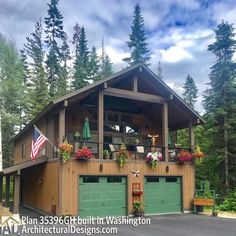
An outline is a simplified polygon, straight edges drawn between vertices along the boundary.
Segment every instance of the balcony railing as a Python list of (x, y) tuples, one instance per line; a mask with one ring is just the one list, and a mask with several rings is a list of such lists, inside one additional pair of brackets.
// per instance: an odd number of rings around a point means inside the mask
[[(165, 161), (164, 152), (164, 147), (157, 146), (155, 147), (144, 145), (125, 144), (128, 152), (129, 153), (128, 158), (129, 161), (144, 160), (146, 159), (147, 154), (153, 150), (153, 148), (157, 151), (161, 152), (163, 157), (161, 161)], [(103, 156), (102, 159), (107, 159), (107, 160), (111, 159), (115, 160), (117, 157), (119, 150), (119, 148), (121, 144), (115, 143), (108, 143), (104, 142), (103, 145), (103, 150), (108, 150), (108, 156), (106, 155)], [(188, 147), (169, 147), (168, 150), (168, 160), (171, 162), (176, 162), (178, 153), (182, 150), (186, 150), (190, 151), (192, 150)], [(92, 151), (93, 155), (93, 159), (99, 159), (98, 148), (98, 142), (85, 141), (85, 145)], [(74, 148), (74, 152), (76, 153), (78, 149), (82, 146), (83, 146), (83, 142), (72, 141), (69, 143), (73, 144)], [(111, 150), (111, 146), (112, 148), (114, 150)]]

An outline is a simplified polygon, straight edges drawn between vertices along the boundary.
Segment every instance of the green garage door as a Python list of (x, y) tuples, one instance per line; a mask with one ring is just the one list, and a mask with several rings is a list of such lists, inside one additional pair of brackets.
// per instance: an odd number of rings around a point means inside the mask
[(95, 216), (103, 217), (106, 216), (122, 216), (127, 215), (127, 196), (126, 194), (127, 190), (126, 177), (114, 176), (101, 177), (97, 176), (83, 176), (79, 178), (79, 190), (78, 188), (79, 196), (78, 207), (80, 217)]
[(180, 212), (182, 211), (181, 188), (181, 178), (179, 177), (166, 177), (148, 176), (150, 177), (145, 177), (144, 190), (144, 208), (145, 214), (171, 213)]

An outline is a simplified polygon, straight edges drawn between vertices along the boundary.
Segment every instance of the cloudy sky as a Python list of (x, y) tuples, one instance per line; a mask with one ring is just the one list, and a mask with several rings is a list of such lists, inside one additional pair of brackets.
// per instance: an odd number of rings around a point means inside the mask
[[(151, 62), (151, 69), (156, 73), (159, 59), (161, 61), (163, 72), (165, 82), (177, 92), (181, 94), (183, 84), (187, 75), (190, 74), (194, 79), (199, 89), (200, 95), (197, 106), (197, 111), (202, 112), (201, 101), (201, 94), (206, 89), (208, 80), (209, 68), (214, 62), (214, 57), (211, 53), (207, 51), (207, 46), (214, 41), (214, 33), (213, 29), (223, 20), (236, 24), (236, 0), (126, 0), (60, 0), (59, 7), (64, 17), (64, 28), (70, 38), (72, 34), (74, 24), (77, 22), (85, 27), (89, 46), (96, 46), (98, 50), (101, 48), (101, 38), (104, 37), (106, 51), (109, 55), (116, 71), (126, 66), (121, 60), (129, 54), (127, 46), (128, 36), (130, 32), (130, 26), (132, 22), (133, 10), (136, 3), (140, 5), (147, 33), (149, 46), (152, 53)], [(35, 21), (41, 17), (44, 18), (47, 14), (47, 3), (51, 0), (0, 0), (0, 32), (10, 39), (16, 42), (17, 48), (21, 49), (26, 37), (33, 31)]]

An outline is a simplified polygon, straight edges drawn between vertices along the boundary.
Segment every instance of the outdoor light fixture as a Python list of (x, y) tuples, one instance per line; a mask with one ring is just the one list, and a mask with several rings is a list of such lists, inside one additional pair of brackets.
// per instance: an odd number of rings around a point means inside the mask
[(170, 172), (169, 171), (169, 166), (166, 166), (166, 173)]
[(100, 172), (103, 172), (103, 164), (100, 164)]

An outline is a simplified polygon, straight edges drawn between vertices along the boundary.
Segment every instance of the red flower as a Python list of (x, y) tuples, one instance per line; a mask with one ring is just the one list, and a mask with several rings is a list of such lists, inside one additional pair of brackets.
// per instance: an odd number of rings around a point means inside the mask
[(93, 153), (86, 147), (82, 147), (80, 150), (79, 148), (76, 154), (75, 159), (88, 159), (92, 158)]

